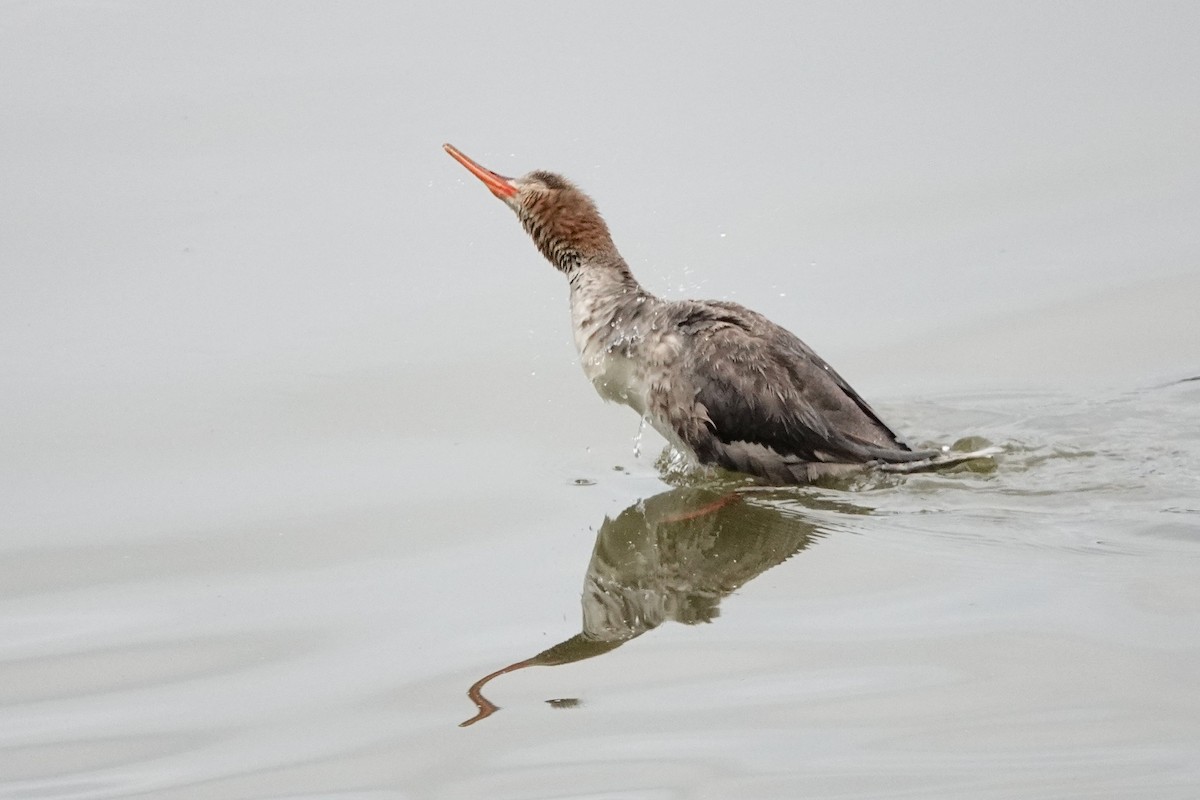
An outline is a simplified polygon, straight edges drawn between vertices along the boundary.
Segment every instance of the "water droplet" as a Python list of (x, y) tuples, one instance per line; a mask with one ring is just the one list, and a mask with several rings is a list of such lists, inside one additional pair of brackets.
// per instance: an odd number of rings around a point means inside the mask
[(573, 481), (573, 485), (580, 486), (591, 486), (596, 484), (595, 480), (584, 478), (578, 478)]

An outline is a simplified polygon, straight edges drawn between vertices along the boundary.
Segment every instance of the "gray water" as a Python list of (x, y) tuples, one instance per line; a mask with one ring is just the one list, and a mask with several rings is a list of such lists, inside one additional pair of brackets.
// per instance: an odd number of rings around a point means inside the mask
[[(1200, 268), (1200, 59), (1193, 6), (815, 6), (778, 9), (446, 5), (420, 12), (383, 4), (10, 4), (0, 7), (0, 219), (0, 794), (0, 798), (828, 798), (1195, 797), (1200, 783)], [(573, 362), (563, 281), (536, 254), (510, 213), (439, 149), (446, 140), (504, 174), (549, 167), (575, 179), (596, 198), (639, 277), (655, 292), (737, 300), (766, 313), (813, 344), (912, 443), (996, 444), (998, 457), (951, 471), (729, 495), (737, 480), (676, 472), (658, 461), (663, 443), (626, 409), (603, 405)]]

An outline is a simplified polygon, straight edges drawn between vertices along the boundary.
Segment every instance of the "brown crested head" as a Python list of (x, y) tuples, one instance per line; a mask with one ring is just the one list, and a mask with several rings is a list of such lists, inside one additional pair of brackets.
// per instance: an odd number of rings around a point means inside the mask
[(492, 193), (512, 208), (542, 254), (561, 271), (570, 272), (584, 262), (615, 254), (615, 249), (606, 224), (592, 200), (565, 178), (551, 172), (535, 171), (518, 178), (509, 178), (482, 167), (447, 143), (445, 150), (483, 182)]

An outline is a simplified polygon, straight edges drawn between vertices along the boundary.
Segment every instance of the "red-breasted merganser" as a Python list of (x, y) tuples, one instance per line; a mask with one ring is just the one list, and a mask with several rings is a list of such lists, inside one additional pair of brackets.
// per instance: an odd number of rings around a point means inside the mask
[(614, 244), (607, 226), (592, 200), (561, 175), (537, 170), (519, 178), (506, 177), (484, 168), (447, 143), (443, 148), (513, 210), (539, 250), (568, 279), (574, 337), (584, 372), (604, 399), (630, 405), (676, 448), (702, 463), (752, 475), (776, 484), (804, 484), (822, 477), (860, 471), (866, 466), (892, 471), (907, 471), (956, 462), (995, 451), (952, 454), (936, 450), (914, 451), (899, 439), (850, 385), (799, 338), (757, 313), (730, 301), (663, 300), (642, 289)]

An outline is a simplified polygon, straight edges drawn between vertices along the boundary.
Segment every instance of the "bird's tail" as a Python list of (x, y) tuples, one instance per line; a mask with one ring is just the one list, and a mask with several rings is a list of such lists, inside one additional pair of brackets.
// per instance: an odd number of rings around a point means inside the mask
[(920, 459), (901, 462), (884, 462), (873, 465), (875, 469), (888, 472), (903, 473), (926, 471), (939, 469), (979, 459), (988, 459), (1002, 452), (1002, 448), (998, 446), (989, 446), (968, 452), (958, 452), (944, 448)]

